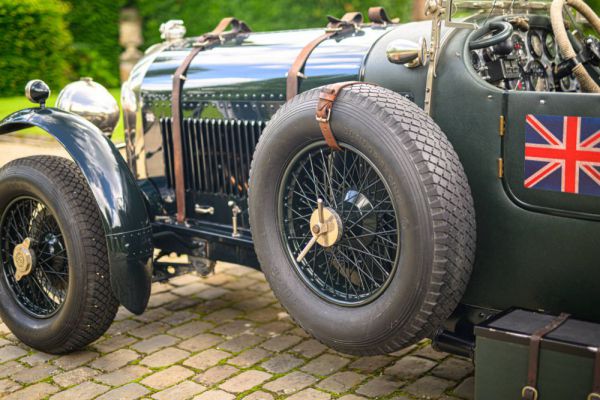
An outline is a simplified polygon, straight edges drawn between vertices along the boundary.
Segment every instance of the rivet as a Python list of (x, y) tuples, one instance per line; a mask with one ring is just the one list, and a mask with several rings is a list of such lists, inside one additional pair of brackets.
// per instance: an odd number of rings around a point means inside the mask
[(540, 103), (542, 105), (546, 104), (546, 102), (543, 98), (542, 100), (541, 98)]

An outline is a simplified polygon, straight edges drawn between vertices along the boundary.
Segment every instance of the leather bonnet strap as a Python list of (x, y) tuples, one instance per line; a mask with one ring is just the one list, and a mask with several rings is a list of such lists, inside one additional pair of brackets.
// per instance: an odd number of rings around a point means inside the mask
[(538, 400), (539, 394), (537, 388), (537, 384), (539, 361), (539, 356), (541, 340), (543, 337), (556, 329), (560, 326), (568, 319), (570, 315), (566, 313), (562, 313), (547, 325), (534, 332), (531, 337), (529, 353), (529, 360), (527, 384), (522, 390), (522, 400)]
[(335, 151), (340, 151), (341, 149), (334, 136), (330, 123), (331, 116), (334, 103), (341, 90), (346, 87), (358, 84), (366, 84), (376, 86), (376, 85), (370, 83), (357, 81), (348, 81), (346, 82), (341, 82), (326, 86), (322, 88), (320, 93), (316, 111), (316, 119), (318, 123), (322, 134), (328, 146)]
[(328, 16), (329, 23), (324, 33), (307, 44), (300, 52), (288, 71), (286, 86), (286, 98), (289, 100), (298, 94), (299, 78), (305, 78), (303, 70), (308, 58), (317, 46), (326, 40), (333, 37), (358, 30), (363, 21), (363, 17), (361, 13), (357, 12), (347, 13), (340, 19)]
[[(222, 19), (213, 31), (200, 36), (194, 44), (192, 49), (175, 72), (173, 76), (172, 87), (172, 134), (174, 158), (174, 164), (175, 186), (177, 209), (177, 222), (182, 223), (185, 219), (186, 208), (184, 168), (183, 161), (182, 128), (181, 103), (181, 94), (187, 71), (192, 61), (198, 53), (217, 44), (234, 38), (238, 35), (251, 32), (250, 28), (242, 21), (229, 17)], [(230, 31), (225, 30), (231, 26)]]
[(368, 17), (371, 22), (377, 25), (381, 25), (385, 26), (396, 22), (389, 18), (384, 8), (382, 7), (372, 7), (368, 9)]

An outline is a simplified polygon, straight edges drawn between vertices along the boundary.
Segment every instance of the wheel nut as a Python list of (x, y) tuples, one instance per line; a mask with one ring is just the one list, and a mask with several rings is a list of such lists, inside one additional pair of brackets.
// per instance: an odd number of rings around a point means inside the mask
[(319, 234), (321, 230), (319, 226), (317, 225), (316, 225), (312, 227), (312, 232), (315, 234)]

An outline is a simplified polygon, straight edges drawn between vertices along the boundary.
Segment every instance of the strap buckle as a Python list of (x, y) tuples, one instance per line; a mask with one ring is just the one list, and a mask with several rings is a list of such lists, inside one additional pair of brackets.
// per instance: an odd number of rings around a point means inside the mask
[(590, 393), (587, 397), (587, 400), (600, 400), (600, 393), (592, 392), (594, 393)]
[[(521, 393), (523, 399), (532, 400), (537, 400), (539, 395), (538, 391), (535, 387), (529, 386), (524, 386)], [(534, 396), (528, 399), (526, 397), (528, 392), (532, 393), (533, 395)]]
[(325, 118), (317, 116), (316, 117), (316, 121), (318, 121), (320, 123), (328, 123), (330, 120), (332, 109), (331, 107), (327, 107), (326, 110), (326, 114)]

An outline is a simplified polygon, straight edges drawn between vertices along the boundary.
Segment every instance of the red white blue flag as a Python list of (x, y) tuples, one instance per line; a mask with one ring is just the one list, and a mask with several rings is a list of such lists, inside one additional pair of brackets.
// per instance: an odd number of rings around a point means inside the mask
[(525, 141), (525, 174), (524, 186), (528, 188), (596, 196), (600, 196), (600, 118), (569, 116), (530, 115), (526, 115)]

